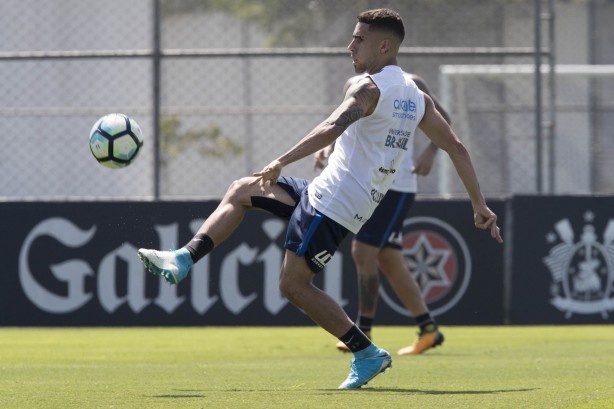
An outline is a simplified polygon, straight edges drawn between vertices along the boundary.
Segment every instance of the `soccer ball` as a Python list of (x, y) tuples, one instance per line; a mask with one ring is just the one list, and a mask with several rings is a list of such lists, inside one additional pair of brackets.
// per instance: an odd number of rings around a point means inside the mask
[(131, 118), (123, 114), (118, 113), (114, 113), (103, 116), (93, 126), (90, 133), (90, 149), (94, 157), (100, 164), (113, 169), (124, 168), (133, 162), (139, 154), (142, 149), (144, 140), (139, 125)]

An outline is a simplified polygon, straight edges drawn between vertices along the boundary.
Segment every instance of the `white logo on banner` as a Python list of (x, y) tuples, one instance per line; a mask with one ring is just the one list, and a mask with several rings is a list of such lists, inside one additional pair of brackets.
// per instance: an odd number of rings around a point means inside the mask
[(551, 304), (561, 311), (565, 312), (565, 318), (570, 319), (573, 313), (582, 314), (595, 314), (600, 313), (603, 319), (608, 319), (608, 312), (614, 310), (614, 220), (609, 220), (603, 234), (601, 243), (594, 227), (591, 223), (594, 219), (594, 214), (588, 210), (584, 215), (585, 224), (577, 241), (569, 218), (561, 220), (553, 225), (556, 233), (552, 232), (547, 235), (546, 240), (553, 245), (558, 238), (561, 242), (553, 247), (543, 260), (552, 275)]
[[(471, 277), (471, 256), (466, 242), (457, 230), (447, 223), (439, 219), (430, 217), (412, 217), (405, 220), (403, 224), (402, 253), (406, 263), (421, 289), (423, 298), (434, 316), (441, 315), (455, 306), (463, 297), (468, 287)], [(380, 287), (380, 294), (384, 302), (401, 315), (410, 316), (409, 312), (390, 295), (386, 291), (384, 287)]]
[[(40, 237), (49, 237), (64, 246), (76, 249), (85, 246), (94, 239), (97, 229), (95, 225), (84, 231), (68, 219), (56, 217), (43, 220), (30, 231), (23, 243), (19, 256), (19, 280), (25, 295), (40, 310), (55, 314), (67, 314), (80, 309), (96, 297), (101, 306), (110, 315), (124, 305), (137, 314), (153, 303), (170, 314), (187, 301), (185, 296), (177, 295), (177, 286), (169, 286), (161, 277), (157, 297), (148, 299), (145, 292), (146, 273), (136, 254), (138, 248), (126, 242), (104, 255), (97, 269), (84, 259), (65, 260), (48, 266), (52, 279), (63, 284), (67, 290), (58, 292), (46, 286), (50, 280), (46, 277), (39, 276), (32, 270), (31, 261), (39, 257), (32, 245)], [(280, 267), (285, 250), (276, 244), (278, 237), (285, 232), (285, 222), (277, 219), (264, 220), (260, 226), (268, 241), (262, 243), (264, 247), (253, 247), (243, 242), (225, 254), (218, 271), (210, 271), (210, 256), (193, 266), (190, 276), (191, 283), (190, 304), (197, 313), (203, 315), (216, 304), (222, 303), (229, 312), (237, 315), (259, 299), (270, 314), (276, 315), (289, 303), (281, 294), (278, 287)], [(322, 288), (342, 306), (348, 302), (342, 298), (342, 254), (338, 254), (327, 265)], [(241, 267), (256, 264), (262, 264), (263, 292), (244, 293), (241, 287)], [(176, 248), (179, 227), (177, 223), (154, 226), (158, 236), (161, 248)], [(211, 289), (210, 280), (213, 273), (219, 277), (219, 288)], [(195, 220), (189, 224), (193, 233), (199, 228), (203, 220)], [(126, 282), (126, 292), (119, 292), (117, 284), (120, 280)], [(95, 278), (95, 288), (86, 287), (86, 280)], [(125, 273), (119, 271), (118, 266), (121, 262), (127, 266)]]

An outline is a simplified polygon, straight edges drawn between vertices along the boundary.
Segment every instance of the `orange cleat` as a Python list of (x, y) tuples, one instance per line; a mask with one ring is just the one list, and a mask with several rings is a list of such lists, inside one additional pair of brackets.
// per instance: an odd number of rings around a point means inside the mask
[(419, 333), (418, 340), (411, 345), (400, 349), (397, 353), (400, 355), (414, 355), (421, 354), (431, 348), (436, 347), (440, 345), (444, 342), (444, 335), (436, 329), (434, 331), (428, 332), (423, 332)]

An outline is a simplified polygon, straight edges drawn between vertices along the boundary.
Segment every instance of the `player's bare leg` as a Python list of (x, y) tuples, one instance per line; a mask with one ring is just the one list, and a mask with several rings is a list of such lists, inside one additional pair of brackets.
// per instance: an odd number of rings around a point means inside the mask
[[(388, 280), (395, 293), (399, 299), (417, 321), (421, 328), (418, 339), (414, 344), (399, 350), (397, 354), (404, 355), (408, 355), (419, 354), (431, 348), (442, 344), (444, 339), (437, 326), (432, 319), (425, 303), (420, 289), (415, 279), (406, 266), (401, 250), (393, 248), (387, 247), (380, 250), (377, 258), (379, 267)], [(421, 317), (425, 317), (426, 322), (420, 322)]]
[(351, 331), (363, 338), (367, 347), (356, 352), (352, 360), (350, 373), (344, 382), (338, 387), (342, 389), (356, 389), (364, 385), (377, 375), (388, 369), (391, 365), (391, 359), (390, 355), (367, 340), (354, 325), (343, 309), (327, 294), (315, 286), (312, 281), (315, 274), (311, 270), (304, 258), (290, 251), (286, 251), (281, 273), (280, 288), (283, 295), (293, 304), (304, 311), (310, 318), (325, 330), (338, 338), (344, 338)]
[(216, 246), (226, 240), (242, 221), (247, 210), (253, 208), (252, 197), (265, 197), (276, 200), (289, 206), (294, 206), (296, 201), (282, 188), (276, 184), (272, 185), (268, 183), (264, 184), (260, 183), (260, 178), (252, 177), (245, 177), (235, 181), (231, 184), (219, 205), (212, 214), (208, 217), (200, 228), (197, 233), (207, 234), (213, 241)]
[(352, 321), (341, 307), (326, 293), (314, 285), (312, 281), (315, 275), (311, 270), (304, 258), (290, 251), (286, 251), (281, 273), (280, 282), (280, 289), (283, 295), (293, 304), (300, 308), (316, 323), (334, 336), (338, 338), (345, 334), (353, 325)]
[(421, 315), (429, 311), (423, 299), (421, 291), (415, 279), (406, 267), (401, 250), (388, 247), (380, 250), (377, 260), (380, 269), (387, 279), (398, 298), (414, 317)]
[(176, 251), (162, 251), (146, 249), (139, 249), (138, 254), (147, 269), (153, 273), (162, 276), (171, 284), (176, 284), (186, 277), (192, 265), (203, 257), (228, 238), (241, 223), (247, 210), (254, 207), (252, 201), (254, 197), (271, 199), (289, 207), (293, 207), (295, 203), (293, 198), (282, 188), (275, 184), (262, 184), (257, 177), (245, 177), (232, 183), (217, 208), (205, 221), (195, 236), (187, 245)]
[[(358, 318), (356, 323), (361, 330), (371, 339), (371, 323), (375, 316), (379, 296), (380, 276), (377, 264), (377, 255), (380, 250), (379, 248), (353, 239), (352, 244), (352, 257), (357, 270), (358, 300), (359, 307), (358, 312)], [(340, 351), (349, 352), (349, 350), (343, 342), (339, 341), (336, 346)]]

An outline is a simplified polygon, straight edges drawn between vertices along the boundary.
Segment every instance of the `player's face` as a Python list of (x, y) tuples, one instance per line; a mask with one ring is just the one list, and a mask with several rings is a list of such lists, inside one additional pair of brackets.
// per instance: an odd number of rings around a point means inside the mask
[(374, 68), (378, 66), (379, 47), (382, 39), (381, 34), (376, 31), (369, 31), (369, 25), (364, 23), (357, 23), (353, 33), (351, 41), (347, 48), (350, 51), (353, 65), (356, 73), (373, 73)]

